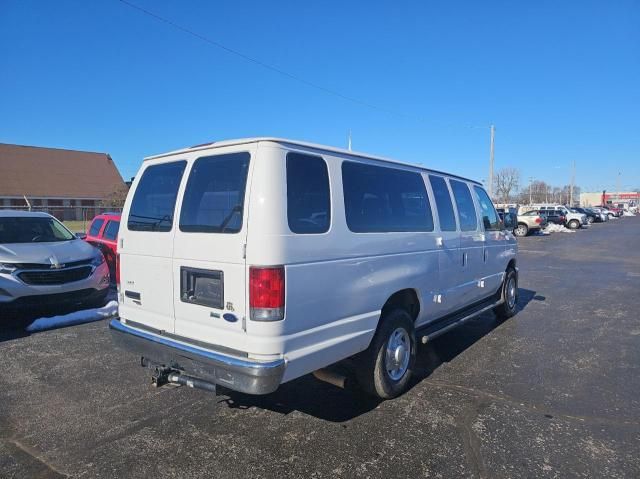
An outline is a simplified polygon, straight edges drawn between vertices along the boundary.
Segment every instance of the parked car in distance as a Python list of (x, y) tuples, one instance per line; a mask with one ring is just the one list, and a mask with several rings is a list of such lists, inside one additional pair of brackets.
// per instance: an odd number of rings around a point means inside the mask
[[(102, 253), (91, 245), (81, 240), (54, 217), (45, 213), (5, 210), (0, 212), (0, 311), (27, 312), (31, 309), (38, 309), (52, 305), (102, 306), (108, 293), (110, 277), (108, 268)], [(0, 313), (0, 320), (6, 315)]]
[[(579, 213), (572, 213), (568, 208), (563, 205), (546, 203), (542, 204), (537, 204), (526, 206), (520, 208), (520, 214), (530, 210), (537, 210), (545, 214), (546, 211), (550, 211), (560, 212), (565, 219), (563, 224), (570, 229), (577, 229), (584, 225), (588, 225), (586, 215)], [(556, 222), (554, 221), (548, 220), (551, 222)]]
[(602, 205), (601, 208), (611, 217), (618, 217), (622, 216), (623, 212), (623, 210), (619, 208), (615, 207), (611, 205)]
[(514, 235), (521, 237), (526, 235), (533, 231), (538, 231), (547, 226), (548, 222), (547, 217), (537, 211), (530, 211), (521, 215), (517, 215), (517, 222), (514, 231)]
[(549, 210), (533, 210), (533, 213), (545, 217), (548, 223), (552, 223), (564, 226), (566, 226), (566, 217), (563, 211), (557, 210), (547, 209)]
[(603, 208), (599, 207), (590, 207), (591, 210), (596, 212), (600, 214), (601, 222), (605, 222), (609, 220), (611, 216), (607, 210)]
[(503, 226), (482, 183), (418, 166), (329, 147), (281, 139), (259, 138), (210, 143), (144, 159), (124, 207), (119, 235), (120, 279), (119, 319), (109, 322), (114, 342), (142, 358), (142, 365), (150, 368), (155, 385), (174, 382), (212, 391), (217, 384), (248, 394), (268, 394), (283, 383), (313, 372), (320, 378), (330, 373), (324, 368), (346, 358), (362, 390), (381, 399), (393, 398), (408, 389), (415, 364), (417, 342), (425, 343), (487, 310), (492, 310), (503, 320), (516, 313), (518, 271), (516, 267), (517, 241)]
[(586, 215), (588, 224), (592, 224), (594, 222), (598, 219), (599, 219), (599, 214), (596, 213), (585, 208), (577, 207), (573, 207), (568, 209), (574, 213), (578, 213)]
[(104, 213), (94, 217), (87, 230), (85, 240), (101, 250), (109, 267), (111, 278), (118, 282), (117, 251), (117, 239), (121, 216), (121, 213)]

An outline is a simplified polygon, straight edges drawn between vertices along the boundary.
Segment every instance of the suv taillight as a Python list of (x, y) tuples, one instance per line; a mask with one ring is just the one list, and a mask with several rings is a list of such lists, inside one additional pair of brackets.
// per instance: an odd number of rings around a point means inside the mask
[(542, 223), (542, 218), (540, 217), (538, 217), (535, 219), (535, 223), (538, 224)]
[(250, 314), (251, 319), (257, 321), (273, 321), (284, 319), (285, 299), (285, 277), (284, 266), (270, 267), (259, 267), (251, 266), (249, 273), (249, 292)]

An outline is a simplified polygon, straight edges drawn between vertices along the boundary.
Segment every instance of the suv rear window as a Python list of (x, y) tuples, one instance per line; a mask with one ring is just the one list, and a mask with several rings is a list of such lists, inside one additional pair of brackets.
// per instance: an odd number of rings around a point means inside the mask
[(287, 213), (289, 229), (294, 233), (303, 234), (315, 234), (328, 232), (330, 222), (330, 192), (327, 166), (324, 160), (320, 157), (297, 153), (288, 153), (286, 158), (287, 178)]
[(359, 233), (378, 232), (422, 232), (433, 231), (433, 222), (431, 209), (424, 182), (420, 173), (410, 171), (345, 161), (342, 166), (345, 211), (348, 228), (353, 232)]
[(195, 161), (190, 173), (184, 196), (180, 217), (180, 230), (184, 232), (219, 233), (237, 233), (242, 229), (245, 192), (250, 155), (247, 151), (199, 158)]
[(105, 239), (114, 240), (117, 238), (119, 227), (120, 222), (118, 221), (109, 221), (107, 224), (103, 233), (103, 236)]
[(131, 206), (127, 225), (129, 230), (142, 231), (167, 232), (172, 229), (176, 198), (183, 173), (187, 161), (179, 161), (151, 166), (145, 169), (136, 189)]
[(89, 231), (89, 235), (93, 236), (97, 236), (99, 233), (102, 226), (104, 222), (104, 219), (100, 218), (96, 219), (95, 218), (91, 225)]

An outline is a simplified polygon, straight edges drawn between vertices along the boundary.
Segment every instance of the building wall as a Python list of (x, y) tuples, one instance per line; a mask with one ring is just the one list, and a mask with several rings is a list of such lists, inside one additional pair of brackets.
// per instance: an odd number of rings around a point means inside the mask
[[(636, 206), (640, 200), (640, 193), (634, 192), (607, 192), (604, 199), (608, 202), (618, 203), (619, 202), (635, 202)], [(588, 192), (580, 194), (580, 206), (594, 206), (602, 204), (602, 192)]]

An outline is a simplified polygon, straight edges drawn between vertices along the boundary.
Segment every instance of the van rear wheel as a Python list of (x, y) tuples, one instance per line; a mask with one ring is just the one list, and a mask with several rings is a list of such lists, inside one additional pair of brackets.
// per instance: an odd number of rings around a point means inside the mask
[(368, 349), (359, 354), (356, 360), (356, 374), (359, 385), (367, 393), (381, 399), (390, 399), (398, 396), (407, 390), (412, 375), (416, 356), (416, 342), (414, 325), (411, 317), (406, 310), (399, 308), (384, 313), (373, 339)]

